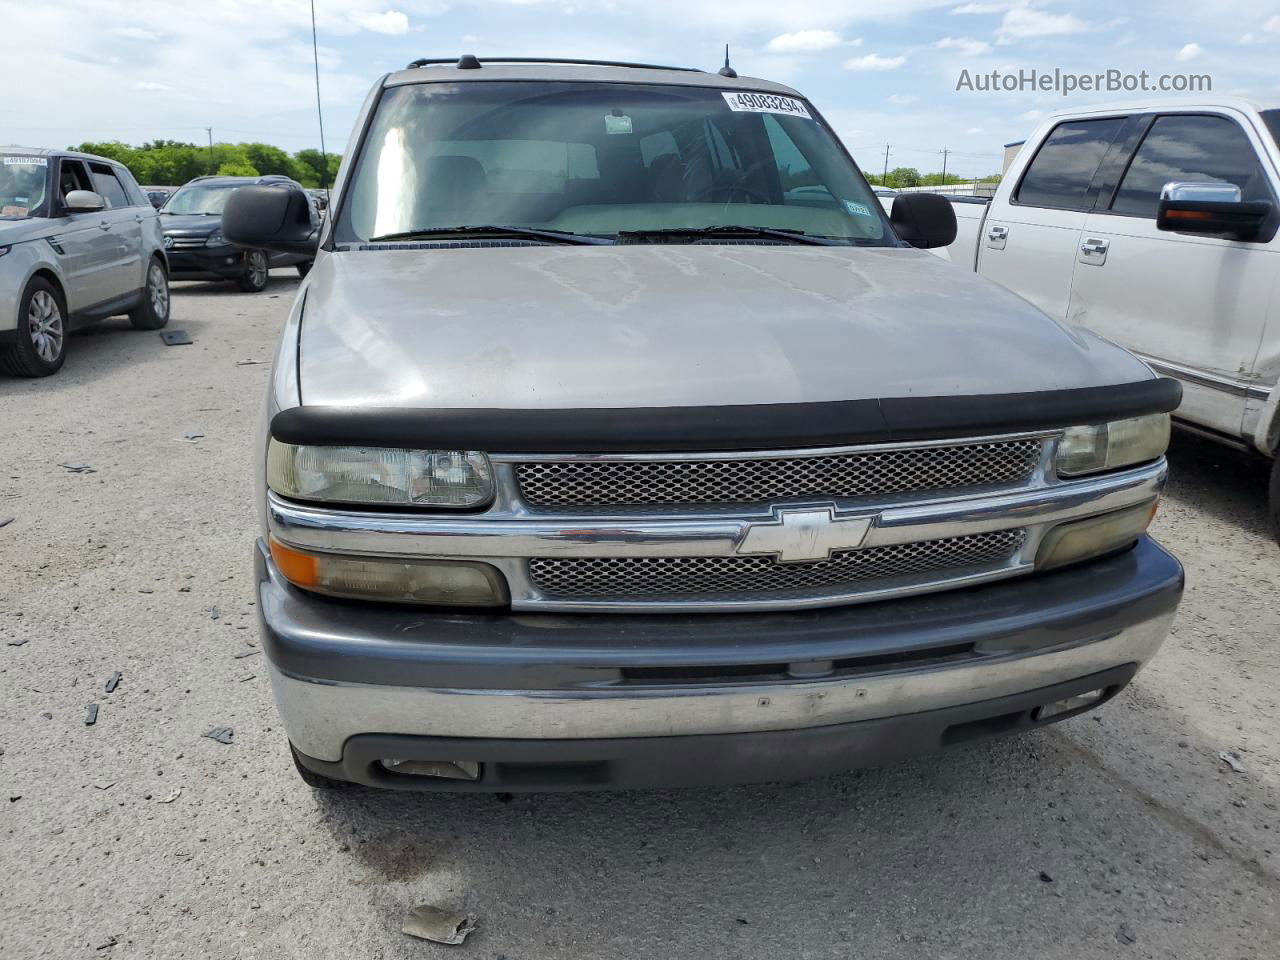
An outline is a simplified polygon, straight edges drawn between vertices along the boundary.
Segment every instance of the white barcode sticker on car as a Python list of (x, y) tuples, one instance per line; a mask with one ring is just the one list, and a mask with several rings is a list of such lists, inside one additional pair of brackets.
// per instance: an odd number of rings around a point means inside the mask
[(742, 91), (721, 93), (731, 110), (738, 112), (769, 113), (791, 115), (812, 119), (804, 103), (797, 99), (777, 95)]
[(22, 156), (5, 156), (3, 160), (4, 165), (31, 165), (47, 167), (47, 158), (42, 157)]

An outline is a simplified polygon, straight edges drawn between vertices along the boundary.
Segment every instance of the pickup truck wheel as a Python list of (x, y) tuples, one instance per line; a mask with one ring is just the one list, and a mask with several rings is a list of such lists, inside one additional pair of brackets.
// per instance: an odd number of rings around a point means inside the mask
[(159, 259), (153, 259), (148, 270), (146, 284), (142, 292), (142, 299), (138, 306), (128, 314), (134, 328), (144, 330), (156, 330), (165, 327), (169, 321), (170, 305), (170, 297), (167, 273)]
[(238, 287), (244, 292), (260, 292), (265, 289), (269, 275), (269, 262), (266, 252), (261, 250), (249, 250), (245, 258), (245, 270), (236, 280)]
[(348, 788), (356, 785), (346, 781), (336, 780), (315, 772), (304, 766), (299, 758), (298, 751), (290, 743), (290, 750), (296, 770), (303, 782), (314, 789), (332, 790)]
[(305, 261), (305, 262), (297, 264), (296, 269), (300, 278), (305, 278), (312, 268), (314, 261)]
[(19, 300), (19, 325), (16, 336), (9, 347), (0, 350), (0, 372), (14, 376), (41, 377), (56, 373), (64, 364), (66, 345), (66, 306), (61, 293), (48, 281), (41, 277), (32, 277)]

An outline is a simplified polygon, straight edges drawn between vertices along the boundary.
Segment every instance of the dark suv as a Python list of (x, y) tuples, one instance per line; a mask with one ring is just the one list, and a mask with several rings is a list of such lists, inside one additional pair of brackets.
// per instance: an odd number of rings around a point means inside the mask
[(221, 215), (227, 200), (235, 190), (246, 185), (273, 185), (296, 191), (304, 197), (314, 226), (319, 227), (320, 216), (314, 202), (297, 182), (281, 175), (257, 177), (209, 176), (194, 179), (177, 190), (160, 209), (164, 243), (173, 279), (222, 279), (235, 280), (240, 289), (251, 293), (265, 289), (270, 269), (274, 267), (296, 266), (300, 276), (306, 276), (313, 259), (301, 255), (242, 248), (227, 241), (221, 229)]

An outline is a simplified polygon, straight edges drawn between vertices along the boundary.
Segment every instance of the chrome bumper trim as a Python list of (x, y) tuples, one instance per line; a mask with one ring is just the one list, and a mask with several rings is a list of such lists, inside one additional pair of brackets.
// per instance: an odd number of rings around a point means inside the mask
[(797, 729), (905, 715), (1031, 691), (1131, 663), (1143, 664), (1153, 656), (1166, 636), (1174, 615), (1170, 611), (1100, 639), (1068, 643), (1058, 648), (963, 664), (830, 680), (634, 689), (597, 689), (543, 691), (432, 689), (309, 681), (271, 668), (272, 684), (290, 741), (303, 753), (320, 760), (339, 761), (347, 738), (368, 733), (478, 738), (559, 739), (677, 736)]
[[(525, 515), (426, 516), (323, 509), (296, 503), (268, 494), (268, 517), (271, 534), (287, 545), (319, 551), (384, 556), (495, 558), (646, 556), (733, 556), (751, 524), (771, 520), (769, 509), (719, 518), (653, 519), (615, 515), (556, 517)], [(1121, 508), (1158, 497), (1166, 476), (1164, 459), (1133, 470), (1016, 491), (875, 508), (836, 505), (840, 516), (869, 516), (874, 520), (861, 546), (868, 547), (908, 543), (1000, 529), (1041, 526)]]

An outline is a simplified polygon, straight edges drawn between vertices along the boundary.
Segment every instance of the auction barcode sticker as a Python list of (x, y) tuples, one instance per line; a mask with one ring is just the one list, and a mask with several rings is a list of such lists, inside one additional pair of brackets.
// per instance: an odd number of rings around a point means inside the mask
[(5, 156), (3, 160), (4, 165), (28, 165), (47, 166), (47, 158), (30, 156)]
[(802, 101), (792, 98), (770, 94), (740, 91), (736, 92), (721, 92), (730, 109), (736, 112), (771, 113), (798, 116), (813, 119)]

